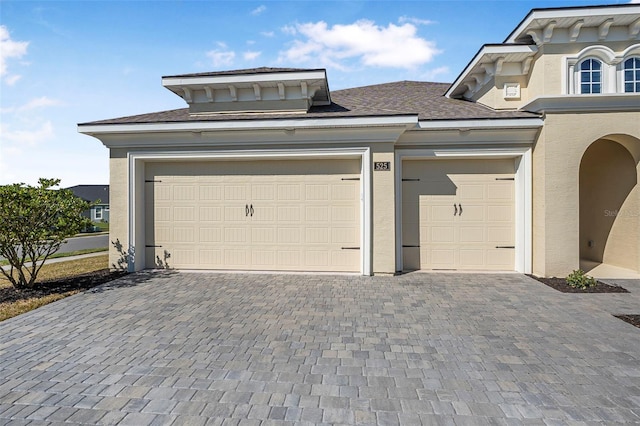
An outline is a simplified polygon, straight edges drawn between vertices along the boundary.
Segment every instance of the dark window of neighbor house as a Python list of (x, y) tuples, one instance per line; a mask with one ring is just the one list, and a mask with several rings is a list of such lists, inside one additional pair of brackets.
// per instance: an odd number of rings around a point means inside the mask
[(95, 210), (95, 219), (98, 220), (102, 220), (102, 207), (96, 207)]
[(581, 93), (585, 94), (596, 93), (601, 93), (602, 79), (602, 72), (601, 70), (602, 66), (601, 62), (595, 59), (585, 59), (580, 65), (580, 83)]
[(624, 63), (624, 88), (626, 93), (640, 93), (640, 58), (636, 57), (627, 59)]

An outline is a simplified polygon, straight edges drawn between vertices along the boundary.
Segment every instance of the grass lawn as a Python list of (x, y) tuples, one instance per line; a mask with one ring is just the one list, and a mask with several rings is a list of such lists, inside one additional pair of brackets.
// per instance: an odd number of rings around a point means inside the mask
[(0, 277), (0, 321), (26, 312), (57, 300), (64, 298), (123, 275), (123, 273), (109, 273), (108, 268), (108, 254), (86, 258), (44, 265), (38, 275), (37, 283), (33, 289), (16, 291), (5, 277)]

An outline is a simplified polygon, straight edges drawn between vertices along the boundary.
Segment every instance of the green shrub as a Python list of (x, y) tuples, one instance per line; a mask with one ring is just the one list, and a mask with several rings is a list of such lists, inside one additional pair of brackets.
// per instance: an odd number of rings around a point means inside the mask
[(596, 286), (597, 282), (594, 278), (588, 275), (580, 269), (574, 271), (566, 277), (566, 282), (570, 287), (575, 288), (585, 289)]

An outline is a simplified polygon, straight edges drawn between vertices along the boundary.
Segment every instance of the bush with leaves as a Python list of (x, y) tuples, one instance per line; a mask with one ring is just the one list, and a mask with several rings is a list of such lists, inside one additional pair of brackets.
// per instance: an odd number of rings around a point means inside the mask
[(573, 271), (572, 273), (567, 276), (566, 281), (570, 287), (575, 288), (585, 289), (596, 286), (597, 282), (594, 278), (588, 275), (582, 270), (578, 269)]
[(0, 268), (3, 275), (18, 289), (32, 287), (45, 260), (59, 249), (66, 239), (76, 234), (90, 223), (89, 219), (82, 216), (82, 212), (90, 208), (91, 204), (75, 196), (69, 189), (52, 189), (60, 183), (60, 179), (47, 179), (41, 178), (38, 186), (30, 186), (22, 184), (0, 185), (0, 256), (6, 258), (10, 265), (8, 269)]

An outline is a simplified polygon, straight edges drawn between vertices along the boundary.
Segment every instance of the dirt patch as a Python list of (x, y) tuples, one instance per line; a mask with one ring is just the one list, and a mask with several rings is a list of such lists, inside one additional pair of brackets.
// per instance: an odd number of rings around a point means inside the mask
[(83, 291), (105, 283), (121, 277), (128, 273), (121, 271), (111, 271), (107, 269), (100, 270), (71, 277), (53, 280), (49, 280), (38, 283), (32, 288), (28, 289), (17, 290), (12, 287), (8, 287), (0, 288), (0, 303), (12, 303), (30, 299), (43, 297), (55, 294), (60, 294), (77, 291)]
[(638, 328), (640, 328), (640, 315), (614, 315), (615, 317), (620, 319)]
[(564, 293), (630, 293), (624, 287), (610, 285), (597, 280), (596, 286), (583, 289), (570, 287), (564, 278), (559, 278), (555, 277), (549, 278), (544, 278), (528, 275), (530, 277), (552, 288)]

